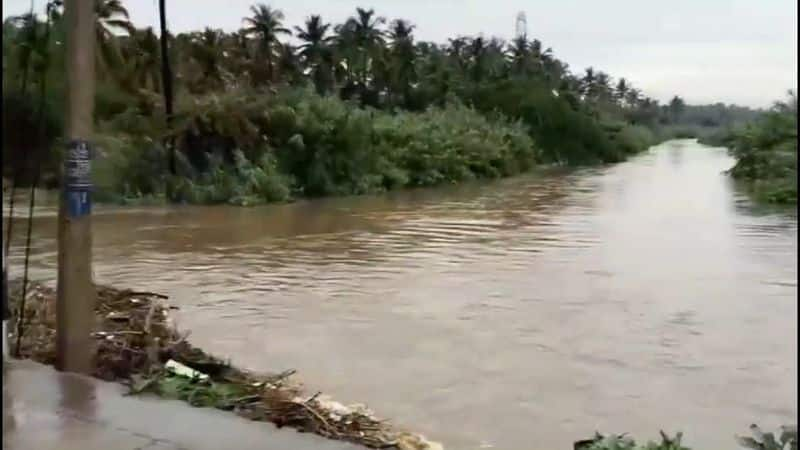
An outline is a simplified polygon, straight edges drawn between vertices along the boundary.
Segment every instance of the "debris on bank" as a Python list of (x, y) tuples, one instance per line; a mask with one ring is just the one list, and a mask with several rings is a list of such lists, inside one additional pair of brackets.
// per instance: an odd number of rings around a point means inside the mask
[[(93, 376), (108, 381), (123, 382), (129, 386), (131, 394), (151, 392), (163, 397), (183, 400), (194, 406), (227, 410), (254, 421), (270, 422), (279, 427), (290, 427), (302, 432), (310, 432), (333, 439), (348, 441), (373, 448), (395, 448), (401, 450), (443, 450), (440, 444), (426, 440), (423, 436), (396, 429), (362, 405), (343, 405), (319, 393), (307, 395), (298, 383), (291, 382), (292, 370), (270, 375), (260, 375), (239, 369), (192, 346), (187, 339), (188, 334), (180, 334), (170, 319), (169, 311), (175, 308), (168, 305), (166, 296), (150, 292), (141, 292), (97, 286), (96, 317)], [(26, 295), (23, 330), (20, 342), (20, 357), (51, 365), (55, 364), (56, 291), (42, 284), (30, 283)], [(18, 315), (22, 286), (19, 282), (12, 286), (11, 309)], [(17, 338), (13, 334), (8, 340), (14, 344)]]

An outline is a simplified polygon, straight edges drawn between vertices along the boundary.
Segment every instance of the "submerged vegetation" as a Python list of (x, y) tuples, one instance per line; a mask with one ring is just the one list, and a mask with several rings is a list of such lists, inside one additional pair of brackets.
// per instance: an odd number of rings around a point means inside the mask
[(797, 200), (797, 98), (795, 93), (790, 91), (787, 101), (776, 103), (771, 110), (764, 113), (754, 122), (732, 132), (725, 140), (736, 163), (729, 173), (737, 180), (741, 180), (757, 199), (769, 203), (796, 204)]
[[(678, 96), (665, 106), (644, 95), (625, 78), (616, 79), (591, 67), (575, 74), (540, 41), (521, 34), (508, 43), (498, 38), (456, 36), (442, 44), (415, 40), (415, 26), (404, 18), (389, 21), (372, 10), (359, 8), (344, 23), (333, 24), (314, 14), (298, 27), (286, 25), (281, 11), (263, 3), (252, 7), (239, 31), (205, 30), (166, 35), (169, 52), (164, 56), (155, 30), (134, 26), (121, 0), (97, 0), (97, 45), (96, 140), (100, 156), (94, 166), (100, 200), (129, 201), (160, 198), (178, 202), (251, 204), (310, 196), (355, 194), (513, 175), (539, 164), (571, 165), (618, 162), (662, 139), (687, 133), (686, 124), (698, 123), (709, 129), (726, 125), (733, 109), (689, 107)], [(61, 1), (49, 0), (44, 18), (33, 13), (7, 19), (3, 25), (3, 106), (6, 125), (16, 131), (4, 135), (4, 175), (15, 174), (22, 185), (34, 170), (55, 174), (65, 92), (63, 50), (65, 39)], [(168, 55), (173, 76), (168, 90), (160, 68)], [(9, 136), (42, 136), (35, 143)], [(35, 133), (44, 121), (46, 133)]]
[(661, 442), (655, 442), (651, 441), (644, 445), (638, 445), (634, 439), (625, 435), (616, 435), (604, 436), (598, 433), (593, 438), (575, 442), (574, 445), (574, 450), (692, 450), (682, 445), (682, 433), (677, 433), (675, 437), (670, 437), (661, 431)]
[[(594, 438), (575, 442), (573, 450), (692, 450), (681, 443), (683, 436), (679, 431), (673, 438), (661, 431), (661, 442), (651, 441), (643, 445), (637, 444), (635, 440), (625, 435), (618, 435), (604, 436), (597, 433)], [(755, 450), (797, 450), (797, 426), (781, 426), (780, 433), (776, 438), (774, 433), (762, 431), (756, 424), (750, 426), (751, 436), (740, 436), (735, 439), (741, 448)]]

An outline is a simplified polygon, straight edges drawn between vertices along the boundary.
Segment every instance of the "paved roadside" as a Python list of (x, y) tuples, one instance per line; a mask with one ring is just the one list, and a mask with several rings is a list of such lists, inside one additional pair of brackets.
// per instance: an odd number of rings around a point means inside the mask
[(76, 375), (59, 373), (50, 367), (27, 361), (13, 360), (4, 362), (3, 375), (3, 448), (14, 450), (218, 450), (300, 450), (309, 449), (332, 450), (356, 450), (360, 447), (286, 429), (278, 429), (271, 424), (249, 421), (226, 412), (203, 408), (193, 408), (181, 402), (145, 397), (127, 397), (123, 386)]

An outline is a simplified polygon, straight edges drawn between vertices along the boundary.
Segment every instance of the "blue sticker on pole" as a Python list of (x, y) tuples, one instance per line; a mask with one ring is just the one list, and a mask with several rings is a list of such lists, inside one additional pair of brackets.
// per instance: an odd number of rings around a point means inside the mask
[(82, 217), (91, 214), (91, 200), (89, 191), (67, 191), (66, 196), (67, 212), (70, 217)]
[(74, 140), (69, 143), (64, 164), (64, 188), (67, 214), (71, 217), (82, 217), (91, 213), (91, 184), (90, 147), (87, 141), (79, 140)]

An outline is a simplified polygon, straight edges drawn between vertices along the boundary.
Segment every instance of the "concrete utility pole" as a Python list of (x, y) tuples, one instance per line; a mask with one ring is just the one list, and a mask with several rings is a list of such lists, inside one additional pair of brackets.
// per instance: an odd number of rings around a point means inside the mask
[(88, 141), (92, 137), (95, 84), (95, 60), (94, 56), (95, 36), (94, 0), (66, 0), (65, 7), (67, 54), (67, 136), (69, 143), (65, 154), (62, 178), (62, 197), (59, 210), (58, 241), (57, 335), (57, 368), (63, 371), (87, 373), (91, 371), (92, 358), (90, 334), (94, 324), (95, 289), (91, 277), (91, 205), (90, 154)]

